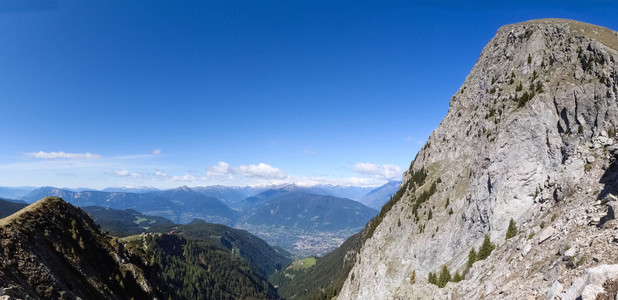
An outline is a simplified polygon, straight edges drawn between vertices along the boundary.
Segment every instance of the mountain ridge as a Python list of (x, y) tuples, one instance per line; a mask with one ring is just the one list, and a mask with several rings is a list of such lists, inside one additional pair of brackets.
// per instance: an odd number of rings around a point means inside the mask
[[(618, 263), (600, 246), (590, 248), (584, 235), (597, 228), (585, 224), (600, 224), (596, 219), (604, 219), (612, 224), (604, 204), (595, 204), (616, 191), (614, 164), (616, 126), (618, 122), (617, 87), (618, 33), (605, 28), (569, 20), (543, 19), (503, 26), (486, 46), (461, 88), (451, 99), (448, 112), (404, 174), (400, 196), (387, 203), (379, 217), (371, 221), (369, 238), (365, 241), (339, 295), (340, 299), (431, 298), (451, 298), (519, 299), (548, 293), (553, 282), (569, 288), (563, 295), (577, 295), (574, 285), (578, 276), (592, 267)], [(485, 261), (467, 267), (468, 254), (473, 247), (479, 249), (486, 235), (499, 248)], [(438, 274), (442, 266), (453, 273), (465, 274), (462, 283), (449, 283), (443, 290), (428, 282), (429, 273)], [(552, 255), (566, 245), (577, 248), (576, 258), (595, 256), (602, 263), (585, 260), (575, 268)], [(510, 219), (522, 230), (511, 240), (504, 242)], [(542, 266), (536, 272), (528, 270), (533, 261)], [(612, 235), (605, 226), (595, 235)], [(548, 270), (554, 270), (559, 276), (547, 276)], [(526, 249), (535, 256), (525, 256), (521, 249)], [(516, 273), (524, 278), (510, 279)], [(564, 222), (570, 218), (577, 221)]]
[(0, 285), (3, 297), (25, 299), (166, 299), (194, 299), (198, 296), (213, 299), (279, 299), (275, 288), (251, 268), (249, 264), (221, 245), (208, 240), (196, 240), (173, 234), (150, 233), (136, 236), (124, 241), (107, 235), (80, 209), (57, 197), (46, 197), (26, 207), (6, 218), (0, 220), (0, 264)]
[[(96, 225), (80, 210), (55, 197), (46, 197), (6, 218), (0, 220), (0, 233), (3, 246), (0, 255), (3, 265), (0, 278), (5, 294), (19, 298), (48, 298), (87, 297), (95, 299), (111, 298), (150, 297), (156, 296), (158, 292), (152, 289), (151, 282), (145, 279), (143, 272), (131, 262), (126, 253), (116, 244), (110, 244), (103, 236)], [(123, 281), (122, 285), (113, 279), (113, 274), (121, 274), (123, 270), (130, 272), (131, 276), (122, 275)], [(88, 247), (89, 251), (84, 251)]]

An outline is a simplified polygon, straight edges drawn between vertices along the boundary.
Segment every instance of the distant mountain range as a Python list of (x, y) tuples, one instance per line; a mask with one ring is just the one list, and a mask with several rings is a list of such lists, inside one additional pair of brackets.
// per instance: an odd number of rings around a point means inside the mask
[(177, 223), (187, 223), (196, 218), (215, 223), (232, 225), (238, 216), (236, 212), (215, 198), (205, 196), (185, 186), (171, 190), (140, 193), (90, 191), (76, 192), (49, 187), (43, 187), (34, 190), (21, 199), (31, 203), (47, 196), (59, 197), (74, 205), (82, 207), (87, 206), (98, 206), (117, 209), (133, 209), (146, 214), (165, 217)]
[[(159, 189), (152, 187), (107, 187), (100, 191), (107, 192), (125, 192), (138, 193), (153, 192), (160, 191)], [(74, 191), (76, 190), (70, 189)]]
[(293, 252), (298, 256), (321, 255), (329, 252), (338, 246), (348, 237), (357, 232), (372, 218), (378, 214), (377, 210), (368, 207), (354, 200), (310, 193), (307, 189), (295, 186), (287, 186), (276, 190), (268, 190), (243, 200), (245, 207), (250, 207), (237, 222), (235, 227), (245, 229), (274, 245), (278, 245)]
[(4, 198), (13, 199), (19, 199), (30, 192), (36, 188), (34, 187), (1, 187), (0, 185), (0, 197)]
[(353, 200), (358, 200), (371, 191), (375, 188), (371, 187), (351, 186), (333, 185), (322, 184), (304, 188), (315, 194), (329, 195), (340, 198), (345, 198)]
[(371, 191), (359, 199), (359, 203), (360, 202), (370, 207), (378, 210), (389, 200), (391, 196), (395, 194), (399, 188), (402, 182), (400, 181), (391, 181)]
[(216, 198), (220, 200), (227, 205), (233, 208), (237, 208), (239, 203), (243, 200), (248, 197), (259, 193), (267, 189), (263, 187), (248, 187), (250, 186), (242, 187), (230, 186), (214, 185), (216, 186), (196, 187), (191, 187), (191, 189), (204, 195), (210, 197)]
[[(355, 233), (377, 214), (378, 205), (387, 201), (398, 183), (394, 182), (375, 189), (324, 185), (308, 187), (290, 184), (261, 187), (239, 187), (215, 186), (190, 188), (186, 186), (168, 190), (154, 190), (147, 188), (135, 189), (111, 188), (101, 191), (86, 190), (78, 191), (48, 187), (36, 188), (20, 198), (31, 203), (48, 196), (59, 197), (91, 213), (94, 206), (98, 207), (99, 223), (120, 221), (105, 219), (106, 209), (125, 210), (126, 228), (132, 228), (132, 234), (148, 229), (152, 230), (160, 224), (154, 222), (152, 227), (147, 222), (156, 221), (149, 219), (136, 224), (134, 220), (141, 220), (137, 213), (165, 218), (176, 224), (186, 224), (197, 219), (247, 230), (274, 245), (279, 246), (298, 255), (321, 255), (335, 248), (349, 236)], [(361, 199), (375, 208), (370, 208), (357, 201), (335, 196), (332, 194), (346, 194), (356, 197), (362, 193), (367, 194)], [(120, 233), (109, 231), (113, 234)]]
[(307, 230), (337, 230), (362, 226), (370, 219), (376, 215), (377, 211), (364, 205), (357, 201), (325, 195), (317, 195), (301, 190), (282, 189), (266, 191), (252, 198), (254, 206), (241, 218), (240, 222), (255, 225), (274, 225), (292, 228), (301, 228)]

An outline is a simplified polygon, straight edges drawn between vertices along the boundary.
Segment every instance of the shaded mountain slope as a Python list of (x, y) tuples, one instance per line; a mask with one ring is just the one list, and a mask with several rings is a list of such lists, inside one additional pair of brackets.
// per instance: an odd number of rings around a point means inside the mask
[(121, 237), (138, 234), (148, 231), (157, 231), (155, 230), (165, 227), (165, 228), (175, 225), (172, 221), (162, 217), (146, 215), (131, 209), (121, 210), (96, 206), (86, 206), (80, 208), (85, 212), (104, 230), (117, 237)]
[(14, 213), (27, 206), (28, 205), (24, 203), (20, 203), (0, 198), (0, 218), (3, 218), (8, 216)]
[(244, 230), (234, 229), (223, 225), (208, 223), (201, 220), (196, 220), (186, 225), (177, 225), (170, 227), (175, 233), (191, 239), (206, 241), (210, 243), (219, 245), (245, 260), (262, 276), (267, 277), (284, 267), (291, 262), (289, 253), (281, 249), (275, 249), (262, 240)]
[(246, 262), (232, 254), (218, 243), (212, 243), (206, 240), (189, 239), (173, 234), (147, 234), (127, 243), (127, 248), (134, 252), (138, 253), (157, 266), (157, 272), (152, 275), (163, 282), (169, 291), (168, 297), (175, 299), (279, 299), (276, 289), (265, 279), (256, 273)]

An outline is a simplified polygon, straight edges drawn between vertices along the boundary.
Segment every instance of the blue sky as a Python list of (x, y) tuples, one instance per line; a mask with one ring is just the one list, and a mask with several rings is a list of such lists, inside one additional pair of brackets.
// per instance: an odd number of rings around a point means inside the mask
[(102, 1), (80, 0), (0, 0), (0, 186), (58, 186), (65, 187), (150, 186), (162, 188), (218, 184), (235, 185), (290, 182), (376, 185), (398, 178), (447, 112), (449, 99), (457, 91), (488, 41), (502, 25), (538, 18), (552, 17), (571, 18), (618, 30), (618, 5), (610, 1), (455, 1), (174, 1), (144, 0)]

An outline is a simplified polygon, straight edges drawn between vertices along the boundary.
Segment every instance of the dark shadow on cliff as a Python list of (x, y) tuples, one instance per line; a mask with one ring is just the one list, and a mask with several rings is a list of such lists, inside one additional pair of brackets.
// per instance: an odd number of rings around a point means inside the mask
[(598, 199), (602, 199), (606, 197), (609, 193), (616, 195), (618, 191), (618, 148), (614, 148), (610, 150), (611, 157), (610, 160), (610, 166), (606, 169), (599, 182), (600, 183), (604, 184), (604, 188), (598, 195)]

